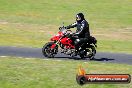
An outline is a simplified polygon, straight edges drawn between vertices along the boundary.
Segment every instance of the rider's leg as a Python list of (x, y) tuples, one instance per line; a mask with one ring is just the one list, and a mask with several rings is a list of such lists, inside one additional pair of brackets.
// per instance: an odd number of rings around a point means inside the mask
[(76, 39), (74, 43), (75, 43), (75, 48), (78, 52), (80, 47), (83, 43), (87, 43), (88, 41), (88, 39), (86, 38), (78, 38), (80, 39)]

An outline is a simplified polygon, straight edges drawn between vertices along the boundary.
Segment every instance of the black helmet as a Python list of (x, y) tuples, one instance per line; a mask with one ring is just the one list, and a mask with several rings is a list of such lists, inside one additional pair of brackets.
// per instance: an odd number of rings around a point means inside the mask
[(83, 21), (85, 19), (83, 13), (78, 13), (76, 16), (76, 21), (79, 22)]

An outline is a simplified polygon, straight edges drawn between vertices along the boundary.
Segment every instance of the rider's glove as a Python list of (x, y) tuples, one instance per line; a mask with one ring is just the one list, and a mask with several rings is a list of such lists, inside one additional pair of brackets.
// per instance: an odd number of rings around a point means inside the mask
[(67, 25), (66, 27), (63, 28), (68, 29)]
[(59, 27), (59, 30), (63, 29), (61, 28), (63, 27)]

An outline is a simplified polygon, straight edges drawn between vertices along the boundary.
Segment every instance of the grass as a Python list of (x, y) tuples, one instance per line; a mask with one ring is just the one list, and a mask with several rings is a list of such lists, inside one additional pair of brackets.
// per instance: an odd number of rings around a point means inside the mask
[(77, 73), (78, 66), (81, 65), (83, 66), (87, 73), (92, 74), (90, 73), (105, 74), (112, 74), (110, 73), (119, 74), (128, 74), (132, 75), (132, 65), (120, 64), (105, 63), (101, 63), (93, 61), (88, 62), (71, 60), (52, 60), (40, 59), (30, 58), (32, 59), (27, 58), (9, 57), (0, 57), (0, 71), (1, 69), (0, 76), (0, 88), (81, 88), (79, 87), (84, 88), (131, 88), (132, 84), (132, 83), (128, 84), (90, 84), (82, 86), (79, 86), (76, 82), (75, 78)]
[(99, 46), (97, 50), (104, 52), (114, 52), (127, 53), (132, 53), (131, 49), (132, 51), (132, 49), (131, 45), (132, 47), (132, 41), (124, 41), (112, 40), (114, 41), (110, 40), (100, 40), (98, 46)]
[(89, 21), (90, 25), (91, 34), (95, 36), (98, 40), (98, 51), (117, 52), (132, 53), (132, 33), (132, 29), (131, 22), (132, 24), (131, 8), (132, 8), (131, 4), (132, 4), (131, 0), (122, 0), (124, 1), (114, 0), (109, 1), (103, 0), (99, 0), (101, 1), (95, 0), (90, 1), (84, 0), (66, 0), (60, 1), (62, 0), (56, 0), (56, 3), (52, 0), (36, 0), (38, 1), (30, 0), (21, 0), (23, 1), (17, 0), (0, 0), (0, 45), (13, 46), (17, 46), (38, 47), (42, 47), (43, 45), (44, 44), (50, 40), (50, 37), (57, 33), (58, 29), (62, 22), (65, 22), (65, 25), (71, 24), (75, 19), (75, 14), (79, 12), (83, 12), (84, 13), (86, 17), (85, 18)]
[[(15, 0), (13, 1), (9, 0), (3, 1), (5, 0), (1, 0), (0, 7), (2, 13), (1, 14), (1, 18), (5, 18), (10, 21), (17, 22), (37, 23), (46, 24), (58, 24), (63, 20), (67, 21), (67, 23), (73, 21), (73, 13), (74, 15), (78, 12), (83, 12), (86, 14), (86, 18), (89, 18), (92, 22), (99, 22), (100, 24), (100, 20), (102, 22), (109, 21), (110, 23), (119, 22), (119, 24), (122, 24), (131, 26), (131, 22), (132, 20), (130, 19), (131, 17), (131, 1), (129, 0), (125, 0), (119, 3), (119, 0), (113, 0), (109, 1), (103, 0), (98, 1), (96, 0), (91, 1), (83, 0), (67, 0), (62, 1), (60, 0), (56, 0), (56, 2), (55, 2), (52, 0), (47, 1), (45, 0), (31, 1), (33, 0), (25, 0), (21, 1)], [(108, 25), (106, 25), (110, 27), (112, 26)], [(105, 26), (103, 25), (105, 24), (101, 25), (100, 26)], [(18, 19), (13, 19), (16, 18)], [(117, 25), (120, 26), (122, 25)], [(99, 24), (97, 25), (99, 26)]]

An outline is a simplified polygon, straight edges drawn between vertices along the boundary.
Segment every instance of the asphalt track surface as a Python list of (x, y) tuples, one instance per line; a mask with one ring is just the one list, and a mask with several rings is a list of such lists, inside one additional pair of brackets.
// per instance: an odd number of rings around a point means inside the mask
[[(22, 57), (31, 58), (39, 58), (46, 59), (48, 58), (44, 57), (41, 51), (41, 48), (34, 48), (20, 47), (16, 47), (4, 46), (0, 46), (0, 55), (1, 57), (8, 56)], [(94, 60), (93, 61), (103, 62), (108, 63), (116, 63), (127, 64), (132, 65), (132, 54), (115, 53), (99, 52), (97, 52), (97, 53)], [(79, 60), (79, 57), (74, 57), (74, 58), (67, 55), (61, 54), (63, 53), (58, 53), (55, 57), (54, 59), (68, 60), (71, 59), (75, 60)], [(84, 61), (86, 61), (85, 59)], [(89, 61), (88, 59), (87, 61)]]

